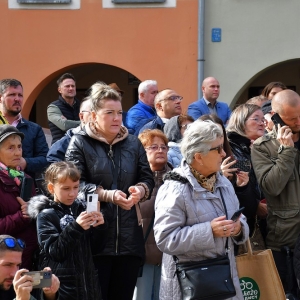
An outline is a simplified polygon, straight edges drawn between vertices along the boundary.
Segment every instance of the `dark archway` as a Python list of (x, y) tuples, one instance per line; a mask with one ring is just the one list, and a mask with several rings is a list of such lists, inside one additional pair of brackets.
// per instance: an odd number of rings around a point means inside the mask
[(270, 82), (275, 81), (282, 81), (285, 85), (290, 87), (299, 93), (300, 89), (300, 58), (296, 59), (288, 60), (274, 64), (260, 71), (247, 81), (244, 85), (235, 96), (233, 101), (231, 107), (244, 103), (251, 97), (255, 96), (253, 92), (254, 90), (259, 94), (260, 89), (266, 85)]
[(46, 114), (47, 107), (51, 102), (56, 100), (59, 94), (58, 94), (56, 81), (64, 72), (72, 73), (76, 79), (77, 94), (79, 98), (83, 98), (87, 89), (94, 83), (97, 81), (102, 81), (108, 84), (114, 82), (125, 92), (122, 100), (123, 109), (126, 111), (137, 102), (137, 90), (140, 80), (129, 72), (115, 66), (98, 63), (85, 63), (62, 68), (64, 69), (55, 72), (54, 77), (53, 74), (49, 75), (49, 79), (44, 79), (45, 86), (42, 89), (36, 98), (31, 110), (29, 118), (32, 121), (37, 123), (44, 128), (48, 128), (47, 113)]

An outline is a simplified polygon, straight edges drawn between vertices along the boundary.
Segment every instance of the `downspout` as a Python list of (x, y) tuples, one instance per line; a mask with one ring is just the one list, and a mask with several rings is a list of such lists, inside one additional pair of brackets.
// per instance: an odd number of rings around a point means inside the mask
[(198, 64), (198, 99), (202, 99), (202, 83), (204, 79), (204, 28), (205, 18), (204, 20), (205, 14), (205, 0), (198, 0), (198, 60), (197, 58)]

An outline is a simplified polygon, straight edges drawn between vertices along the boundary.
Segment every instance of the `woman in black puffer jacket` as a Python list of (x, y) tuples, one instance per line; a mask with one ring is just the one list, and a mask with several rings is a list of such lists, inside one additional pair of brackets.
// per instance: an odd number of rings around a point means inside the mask
[(243, 187), (237, 187), (234, 185), (236, 193), (240, 203), (240, 207), (245, 207), (243, 214), (247, 217), (247, 221), (250, 231), (250, 236), (252, 235), (257, 217), (262, 220), (261, 224), (261, 230), (264, 237), (266, 233), (265, 219), (267, 215), (267, 208), (266, 204), (261, 202), (264, 197), (259, 187), (251, 162), (251, 148), (252, 142), (264, 134), (265, 127), (264, 126), (264, 115), (259, 106), (252, 104), (242, 104), (234, 110), (230, 118), (227, 128), (226, 128), (231, 150), (237, 163), (231, 167), (241, 169), (242, 171), (249, 172), (249, 181), (247, 185)]
[(154, 182), (144, 148), (138, 138), (129, 134), (127, 129), (122, 126), (122, 109), (120, 95), (108, 86), (97, 82), (90, 88), (91, 110), (92, 122), (86, 124), (82, 131), (72, 137), (66, 155), (66, 160), (74, 162), (81, 172), (81, 192), (86, 193), (97, 193), (101, 202), (101, 210), (109, 224), (108, 232), (93, 247), (95, 264), (98, 270), (103, 299), (119, 299), (128, 300), (132, 299), (134, 289), (138, 274), (139, 268), (143, 263), (145, 255), (145, 251), (142, 227), (139, 225), (138, 214), (139, 210), (138, 202), (149, 198)]

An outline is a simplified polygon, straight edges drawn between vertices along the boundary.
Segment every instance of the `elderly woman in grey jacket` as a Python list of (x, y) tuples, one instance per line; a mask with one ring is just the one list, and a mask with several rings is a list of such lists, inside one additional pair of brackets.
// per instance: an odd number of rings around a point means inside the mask
[[(231, 183), (219, 172), (222, 161), (226, 154), (223, 149), (223, 133), (220, 127), (210, 121), (203, 121), (197, 120), (186, 130), (181, 146), (181, 150), (184, 158), (180, 167), (173, 170), (165, 179), (164, 183), (158, 192), (155, 207), (154, 235), (158, 248), (163, 252), (162, 271), (160, 293), (160, 300), (182, 300), (179, 284), (175, 272), (175, 263), (172, 256), (176, 256), (180, 262), (189, 261), (196, 261), (214, 258), (225, 254), (225, 244), (228, 237), (229, 255), (232, 276), (237, 295), (232, 300), (244, 300), (241, 290), (234, 257), (233, 244), (243, 244), (249, 236), (249, 228), (243, 215), (235, 222), (229, 219), (239, 208), (239, 203)], [(226, 216), (224, 207), (222, 203), (221, 192), (227, 208), (228, 220)]]

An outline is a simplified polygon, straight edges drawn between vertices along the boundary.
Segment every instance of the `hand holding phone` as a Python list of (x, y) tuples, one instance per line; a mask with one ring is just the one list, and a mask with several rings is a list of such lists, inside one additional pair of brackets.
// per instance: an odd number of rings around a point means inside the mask
[(23, 272), (21, 275), (21, 276), (28, 275), (32, 277), (33, 281), (32, 285), (34, 289), (38, 288), (51, 287), (52, 283), (52, 272), (50, 271), (33, 271), (29, 272)]
[(236, 222), (237, 220), (238, 219), (245, 208), (246, 207), (243, 207), (241, 208), (234, 213), (231, 218), (232, 221)]

